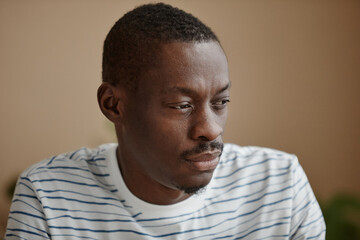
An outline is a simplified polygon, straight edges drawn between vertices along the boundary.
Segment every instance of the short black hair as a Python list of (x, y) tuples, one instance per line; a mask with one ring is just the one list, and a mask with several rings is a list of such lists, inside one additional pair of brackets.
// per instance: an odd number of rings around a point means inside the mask
[(129, 12), (117, 21), (108, 34), (104, 42), (102, 72), (102, 77), (103, 81), (115, 85), (119, 84), (123, 87), (131, 89), (136, 89), (138, 80), (146, 70), (157, 63), (158, 54), (163, 44), (174, 42), (200, 42), (219, 41), (213, 31), (198, 19), (192, 15), (182, 10), (163, 3), (158, 3), (154, 4), (148, 4), (140, 6)]

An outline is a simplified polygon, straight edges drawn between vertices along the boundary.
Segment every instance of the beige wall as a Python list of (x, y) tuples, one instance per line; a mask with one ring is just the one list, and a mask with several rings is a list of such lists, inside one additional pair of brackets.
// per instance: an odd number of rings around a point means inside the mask
[[(243, 145), (258, 145), (276, 148), (297, 154), (318, 197), (324, 200), (339, 191), (360, 191), (360, 1), (252, 1), (235, 1), (183, 0), (179, 1), (165, 1), (191, 12), (213, 28), (221, 40), (229, 59), (231, 79), (233, 83), (231, 109), (225, 140)], [(101, 78), (101, 62), (102, 42), (107, 32), (116, 20), (125, 12), (146, 1), (105, 1), (83, 0), (70, 1), (22, 0), (0, 0), (0, 150), (0, 219), (6, 219), (9, 203), (4, 194), (4, 190), (9, 181), (26, 167), (46, 157), (83, 146), (94, 146), (114, 139), (110, 128), (98, 109), (95, 94)]]

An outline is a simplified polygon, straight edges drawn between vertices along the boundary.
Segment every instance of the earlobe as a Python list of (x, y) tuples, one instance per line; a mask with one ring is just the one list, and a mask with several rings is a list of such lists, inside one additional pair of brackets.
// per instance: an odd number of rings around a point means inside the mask
[(115, 123), (121, 119), (123, 111), (124, 100), (120, 93), (120, 91), (117, 87), (112, 85), (108, 83), (102, 83), (98, 89), (97, 96), (99, 106), (103, 114), (111, 121)]

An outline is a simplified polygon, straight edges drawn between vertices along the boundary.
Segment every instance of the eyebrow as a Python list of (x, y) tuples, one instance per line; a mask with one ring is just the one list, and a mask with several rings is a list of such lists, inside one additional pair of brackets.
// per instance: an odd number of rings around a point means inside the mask
[[(183, 93), (181, 94), (189, 95), (197, 93), (193, 90), (188, 88), (176, 86), (172, 88), (165, 92), (174, 92), (172, 91)], [(229, 81), (225, 86), (218, 91), (217, 90), (216, 95), (221, 93), (225, 91), (231, 87), (231, 82)]]
[(226, 86), (225, 86), (216, 93), (217, 94), (221, 93), (227, 90), (231, 87), (231, 82), (229, 81)]

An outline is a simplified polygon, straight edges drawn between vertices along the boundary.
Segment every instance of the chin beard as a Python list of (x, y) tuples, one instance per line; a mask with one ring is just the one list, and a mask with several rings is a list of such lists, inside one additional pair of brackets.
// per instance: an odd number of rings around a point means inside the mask
[(206, 189), (206, 185), (202, 186), (188, 187), (182, 187), (178, 188), (183, 191), (185, 191), (183, 192), (190, 195), (194, 195), (199, 194), (205, 191)]

